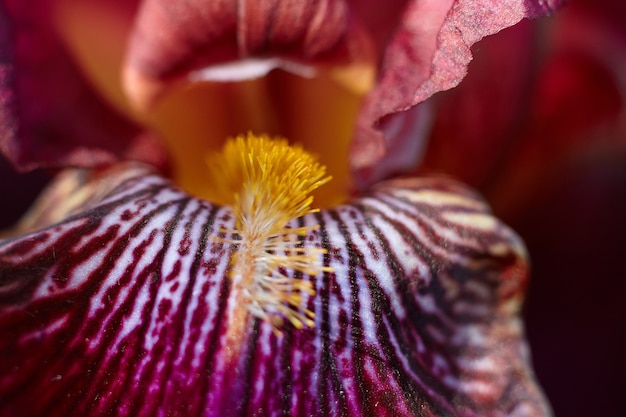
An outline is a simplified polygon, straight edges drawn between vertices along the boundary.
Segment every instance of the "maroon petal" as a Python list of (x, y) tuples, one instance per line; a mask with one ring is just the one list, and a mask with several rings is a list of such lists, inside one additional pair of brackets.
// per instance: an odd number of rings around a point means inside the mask
[[(626, 310), (623, 298), (626, 269), (623, 260), (623, 238), (626, 234), (626, 126), (626, 2), (619, 0), (574, 0), (549, 20), (529, 22), (481, 42), (466, 79), (457, 87), (438, 96), (439, 109), (425, 161), (429, 168), (444, 171), (478, 187), (487, 197), (500, 217), (504, 217), (526, 239), (533, 262), (533, 285), (525, 310), (537, 374), (558, 416), (626, 415), (626, 407), (620, 387), (626, 366), (622, 353), (626, 344)], [(516, 34), (535, 38), (524, 47), (516, 42)], [(584, 380), (598, 381), (590, 386), (578, 384)], [(564, 351), (554, 346), (569, 346)]]
[[(86, 192), (63, 221), (28, 235), (0, 242), (0, 414), (37, 416), (96, 415), (185, 415), (189, 416), (256, 415), (498, 416), (511, 415), (539, 416), (550, 414), (530, 370), (518, 309), (527, 276), (523, 248), (513, 233), (490, 215), (486, 206), (475, 194), (448, 180), (433, 178), (399, 180), (383, 184), (349, 204), (294, 220), (290, 226), (321, 225), (305, 239), (307, 245), (329, 249), (318, 261), (335, 270), (318, 277), (301, 276), (315, 287), (317, 295), (305, 299), (306, 307), (317, 314), (315, 327), (299, 330), (285, 326), (283, 337), (277, 337), (269, 323), (248, 317), (239, 346), (225, 345), (238, 300), (233, 297), (227, 271), (234, 247), (225, 243), (223, 230), (233, 228), (232, 210), (192, 198), (144, 168), (125, 167), (100, 174), (77, 174), (61, 184), (87, 180)], [(38, 222), (55, 221), (44, 216)]]
[(165, 158), (156, 141), (120, 114), (96, 94), (72, 60), (53, 27), (54, 2), (41, 0), (28, 2), (9, 0), (0, 3), (0, 150), (20, 169), (30, 169), (43, 166), (93, 166), (128, 159), (140, 160), (162, 166)]
[[(538, 67), (534, 25), (532, 21), (526, 21), (496, 35), (483, 40), (474, 55), (474, 59), (469, 66), (467, 76), (460, 85), (433, 98), (428, 102), (437, 109), (435, 119), (428, 138), (428, 146), (419, 168), (431, 172), (444, 172), (486, 193), (489, 186), (502, 178), (502, 168), (510, 163), (506, 158), (517, 154), (516, 145), (527, 128), (530, 102), (535, 78), (533, 72)], [(511, 187), (512, 192), (520, 192), (515, 187)]]
[[(357, 123), (357, 131), (352, 145), (351, 164), (365, 183), (377, 180), (370, 170), (385, 156), (388, 149), (408, 140), (423, 140), (407, 129), (401, 134), (392, 134), (389, 124), (396, 114), (408, 110), (437, 92), (456, 86), (466, 74), (466, 68), (472, 57), (470, 47), (484, 37), (515, 24), (525, 17), (534, 17), (552, 11), (562, 1), (518, 0), (498, 1), (490, 0), (449, 0), (437, 2), (413, 1), (406, 7), (396, 32), (385, 53), (379, 81), (374, 89), (367, 97)], [(411, 135), (408, 139), (403, 135)], [(409, 123), (414, 122), (408, 118)]]
[(626, 15), (621, 2), (606, 1), (602, 3), (579, 1), (569, 5), (547, 22), (528, 22), (482, 42), (467, 77), (460, 86), (437, 96), (438, 110), (428, 149), (422, 166), (431, 171), (443, 171), (480, 189), (499, 211), (499, 215), (508, 219), (523, 218), (533, 199), (546, 194), (553, 181), (560, 181), (566, 166), (591, 155), (602, 155), (607, 148), (618, 154), (625, 148), (626, 134), (622, 120), (626, 105), (626, 39), (623, 21)]
[[(236, 1), (226, 0), (215, 1), (193, 0), (182, 0), (174, 2), (165, 0), (145, 0), (140, 9), (131, 35), (125, 70), (125, 86), (131, 99), (140, 106), (148, 105), (164, 88), (163, 82), (186, 76), (192, 71), (203, 69), (212, 65), (230, 63), (251, 58), (247, 70), (257, 64), (261, 69), (255, 70), (265, 72), (272, 66), (281, 66), (280, 60), (285, 61), (284, 68), (291, 69), (307, 64), (327, 62), (349, 62), (365, 53), (364, 39), (344, 0), (307, 1), (303, 0)], [(241, 79), (234, 67), (228, 67), (232, 79)]]

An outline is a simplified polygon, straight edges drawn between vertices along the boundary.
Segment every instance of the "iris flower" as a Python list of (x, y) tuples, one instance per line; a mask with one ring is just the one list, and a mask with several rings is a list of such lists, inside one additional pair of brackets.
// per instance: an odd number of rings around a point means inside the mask
[(393, 1), (380, 10), (380, 2), (232, 1), (5, 1), (1, 2), (0, 147), (18, 168), (65, 167), (31, 210), (0, 242), (0, 415), (361, 415), (420, 416), (549, 415), (549, 408), (532, 374), (519, 311), (528, 276), (525, 248), (514, 232), (493, 216), (481, 197), (461, 184), (442, 177), (398, 177), (418, 163), (431, 117), (427, 97), (459, 83), (471, 58), (470, 45), (526, 17), (552, 12), (557, 1)]

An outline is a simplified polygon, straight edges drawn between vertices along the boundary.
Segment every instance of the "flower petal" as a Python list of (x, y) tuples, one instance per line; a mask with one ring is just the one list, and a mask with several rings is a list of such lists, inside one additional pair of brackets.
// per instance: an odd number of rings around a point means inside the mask
[(306, 244), (329, 249), (319, 260), (335, 270), (318, 277), (302, 276), (313, 284), (318, 294), (303, 301), (316, 315), (316, 327), (299, 330), (284, 326), (284, 336), (276, 337), (270, 324), (249, 317), (239, 346), (224, 344), (239, 301), (232, 296), (228, 269), (233, 247), (224, 242), (224, 229), (233, 229), (233, 210), (192, 198), (144, 168), (128, 167), (89, 176), (87, 187), (114, 188), (105, 197), (88, 194), (67, 219), (29, 235), (0, 242), (0, 358), (0, 414), (61, 416), (70, 415), (170, 415), (178, 413), (191, 416), (245, 415), (367, 415), (396, 416), (439, 415), (548, 415), (547, 407), (532, 377), (518, 313), (526, 272), (523, 246), (513, 233), (490, 215), (483, 201), (457, 183), (437, 178), (399, 180), (383, 184), (350, 204), (293, 220), (292, 227), (320, 224), (320, 229), (306, 236)]
[[(558, 12), (554, 18), (530, 22), (482, 41), (467, 78), (457, 87), (437, 97), (438, 113), (425, 161), (428, 168), (444, 171), (480, 189), (501, 218), (505, 218), (526, 241), (533, 261), (533, 283), (525, 311), (537, 374), (554, 408), (555, 415), (601, 415), (626, 414), (626, 409), (619, 386), (626, 369), (621, 347), (626, 339), (626, 312), (624, 303), (617, 294), (623, 294), (625, 271), (621, 242), (626, 231), (626, 118), (626, 3), (620, 0), (574, 0)], [(534, 37), (524, 48), (515, 38), (519, 35)], [(598, 381), (590, 386), (580, 386), (582, 380)], [(568, 346), (564, 351), (553, 346)]]
[[(535, 21), (527, 21), (482, 41), (469, 67), (468, 75), (460, 85), (435, 97), (429, 101), (437, 110), (432, 128), (429, 133), (428, 146), (420, 165), (421, 169), (432, 172), (444, 172), (486, 193), (486, 189), (479, 187), (501, 180), (504, 165), (508, 166), (510, 162), (504, 156), (518, 155), (514, 146), (530, 122), (524, 118), (528, 115), (534, 81), (533, 70), (538, 67), (533, 30)], [(512, 192), (518, 193), (517, 187), (510, 187)], [(501, 73), (507, 76), (494, 76)]]
[(274, 66), (307, 74), (311, 72), (305, 65), (327, 62), (349, 62), (364, 53), (364, 39), (344, 0), (306, 1), (302, 0), (238, 1), (223, 0), (219, 1), (185, 0), (174, 2), (163, 0), (146, 0), (139, 10), (135, 26), (131, 34), (125, 69), (125, 87), (130, 98), (141, 108), (148, 106), (166, 87), (165, 82), (189, 76), (194, 79), (210, 79), (223, 80), (226, 73), (218, 70), (216, 76), (210, 68), (214, 65), (232, 64), (241, 60), (242, 70), (232, 71), (232, 80), (241, 79), (242, 75), (260, 76)]
[(43, 166), (93, 166), (125, 159), (139, 160), (163, 166), (165, 158), (157, 142), (119, 114), (96, 94), (75, 65), (53, 28), (54, 2), (40, 0), (35, 2), (7, 1), (0, 6), (0, 149), (19, 169), (30, 169)]
[[(626, 33), (619, 17), (626, 14), (610, 2), (605, 5), (593, 2), (594, 12), (583, 1), (569, 5), (548, 21), (527, 22), (482, 42), (467, 77), (460, 86), (437, 96), (437, 114), (422, 168), (431, 171), (445, 172), (481, 190), (502, 217), (510, 221), (527, 217), (529, 204), (539, 196), (548, 195), (553, 182), (561, 181), (568, 166), (594, 155), (598, 157), (606, 152), (620, 154), (626, 143), (626, 130), (623, 123), (626, 103)], [(500, 73), (508, 74), (501, 77), (493, 76)]]
[[(357, 130), (351, 149), (351, 164), (365, 184), (378, 180), (371, 171), (386, 154), (387, 150), (401, 143), (411, 140), (426, 140), (407, 129), (401, 134), (390, 134), (388, 123), (396, 115), (409, 109), (436, 93), (456, 86), (466, 74), (466, 67), (472, 58), (470, 47), (484, 37), (515, 24), (525, 17), (535, 17), (553, 10), (563, 1), (559, 0), (548, 1), (508, 0), (504, 1), (484, 0), (448, 0), (435, 2), (411, 1), (406, 8), (396, 32), (385, 52), (379, 82), (366, 99), (357, 123)], [(417, 163), (419, 155), (415, 155), (413, 164)], [(407, 118), (408, 123), (413, 123), (412, 118)], [(396, 169), (406, 168), (397, 165)], [(408, 140), (404, 135), (410, 135)]]

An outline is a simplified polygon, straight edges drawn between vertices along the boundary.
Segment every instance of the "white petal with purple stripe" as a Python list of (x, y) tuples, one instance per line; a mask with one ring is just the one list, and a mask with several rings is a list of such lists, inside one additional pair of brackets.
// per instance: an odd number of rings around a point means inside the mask
[(93, 194), (57, 223), (0, 242), (0, 415), (51, 416), (166, 416), (286, 416), (469, 416), (546, 415), (550, 412), (533, 378), (518, 312), (526, 277), (525, 250), (516, 236), (491, 215), (482, 200), (459, 184), (442, 178), (416, 178), (385, 182), (348, 204), (293, 220), (290, 227), (321, 225), (304, 238), (304, 245), (328, 249), (319, 262), (335, 271), (301, 278), (312, 282), (317, 295), (303, 298), (307, 307), (316, 314), (314, 327), (297, 330), (286, 323), (279, 338), (269, 323), (249, 316), (240, 346), (227, 346), (226, 334), (241, 300), (231, 297), (230, 260), (238, 245), (225, 243), (225, 229), (233, 230), (233, 210), (191, 197), (144, 167), (123, 166), (101, 173), (83, 175), (86, 187), (108, 191)]

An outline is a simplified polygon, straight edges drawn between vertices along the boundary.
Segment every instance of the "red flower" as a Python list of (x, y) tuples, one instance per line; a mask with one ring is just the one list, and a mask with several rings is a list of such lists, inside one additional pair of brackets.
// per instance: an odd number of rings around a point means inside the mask
[[(419, 104), (435, 93), (456, 86), (464, 76), (474, 42), (522, 20), (552, 11), (558, 1), (394, 1), (381, 10), (380, 2), (347, 1), (103, 1), (40, 1), (36, 4), (5, 0), (0, 11), (6, 30), (0, 34), (0, 50), (5, 58), (0, 69), (0, 149), (21, 169), (40, 167), (84, 167), (60, 174), (32, 212), (0, 244), (0, 358), (0, 413), (35, 415), (246, 415), (250, 414), (331, 415), (546, 415), (550, 413), (531, 371), (519, 313), (527, 278), (525, 249), (514, 233), (494, 217), (479, 196), (454, 181), (429, 177), (383, 180), (418, 165), (433, 118), (429, 104)], [(203, 172), (206, 154), (226, 137), (249, 129), (281, 134), (319, 153), (338, 185), (317, 196), (324, 209), (312, 212), (308, 192), (325, 182), (324, 171), (306, 151), (252, 135), (227, 144), (221, 156), (210, 158), (211, 172)], [(196, 198), (161, 176), (169, 162), (174, 178)]]

